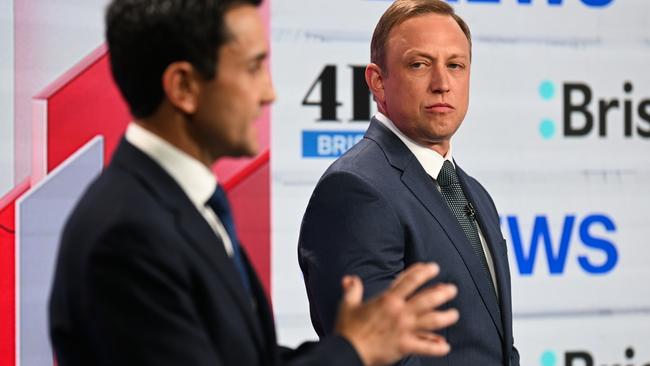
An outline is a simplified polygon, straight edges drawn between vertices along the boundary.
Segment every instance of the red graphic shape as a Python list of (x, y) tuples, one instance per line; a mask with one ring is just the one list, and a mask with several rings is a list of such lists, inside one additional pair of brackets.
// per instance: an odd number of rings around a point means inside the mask
[(0, 316), (0, 365), (13, 365), (15, 361), (15, 349), (16, 345), (15, 340), (15, 201), (29, 189), (29, 184), (26, 180), (0, 199)]
[(229, 179), (223, 183), (232, 204), (234, 218), (237, 225), (238, 234), (264, 286), (268, 300), (271, 301), (270, 264), (271, 253), (270, 242), (271, 223), (270, 214), (271, 210), (270, 203), (270, 151), (266, 150)]
[(46, 172), (50, 172), (76, 151), (97, 135), (104, 136), (105, 165), (109, 161), (112, 153), (119, 141), (128, 123), (131, 119), (129, 112), (111, 78), (109, 61), (105, 46), (101, 46), (79, 64), (34, 98), (46, 101), (47, 115), (46, 140)]

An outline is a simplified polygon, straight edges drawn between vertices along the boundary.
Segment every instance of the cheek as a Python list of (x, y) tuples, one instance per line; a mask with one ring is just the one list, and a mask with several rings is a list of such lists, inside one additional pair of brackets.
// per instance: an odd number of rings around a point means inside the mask
[(462, 112), (464, 113), (467, 111), (469, 102), (469, 91), (466, 89), (464, 93), (460, 96), (462, 105)]
[(468, 78), (464, 78), (460, 80), (459, 81), (457, 88), (462, 99), (467, 100), (468, 100), (470, 87)]
[(253, 87), (247, 88), (242, 86), (238, 86), (235, 88), (231, 89), (230, 100), (232, 105), (241, 115), (241, 117), (248, 116), (254, 111), (256, 96), (258, 91)]

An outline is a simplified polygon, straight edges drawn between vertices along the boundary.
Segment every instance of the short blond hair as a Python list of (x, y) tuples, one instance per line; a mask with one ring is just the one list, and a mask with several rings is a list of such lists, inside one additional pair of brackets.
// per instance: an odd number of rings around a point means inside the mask
[(391, 30), (396, 26), (411, 18), (428, 14), (437, 14), (451, 16), (459, 26), (468, 40), (471, 54), (471, 34), (468, 26), (463, 19), (458, 16), (450, 5), (440, 0), (397, 0), (386, 10), (378, 22), (373, 34), (371, 44), (371, 62), (377, 64), (383, 69), (385, 68), (386, 43)]

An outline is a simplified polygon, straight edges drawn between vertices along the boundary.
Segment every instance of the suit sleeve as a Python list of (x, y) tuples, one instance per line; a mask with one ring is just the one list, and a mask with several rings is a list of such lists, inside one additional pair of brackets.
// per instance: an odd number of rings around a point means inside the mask
[(91, 326), (97, 328), (89, 334), (101, 335), (101, 339), (92, 339), (96, 350), (109, 365), (207, 365), (223, 365), (210, 342), (193, 305), (189, 275), (181, 264), (182, 256), (172, 252), (170, 246), (160, 245), (165, 241), (135, 228), (116, 229), (104, 236), (91, 255), (87, 275), (85, 288), (87, 316), (92, 319)]
[(287, 366), (327, 366), (331, 365), (352, 366), (364, 366), (352, 344), (342, 337), (336, 335), (324, 338), (319, 342), (308, 342), (304, 343), (295, 349), (291, 349), (284, 347), (279, 347), (280, 364)]
[(510, 361), (510, 366), (520, 366), (520, 356), (518, 351), (516, 347), (514, 345), (512, 348), (511, 360)]
[(341, 278), (347, 274), (356, 274), (362, 278), (364, 286), (364, 298), (371, 297), (386, 289), (390, 283), (404, 268), (404, 230), (388, 200), (384, 197), (366, 180), (353, 173), (343, 172), (326, 174), (314, 190), (302, 222), (299, 243), (299, 261), (303, 273), (309, 299), (312, 322), (317, 333), (322, 337), (331, 334), (335, 321), (341, 294)]

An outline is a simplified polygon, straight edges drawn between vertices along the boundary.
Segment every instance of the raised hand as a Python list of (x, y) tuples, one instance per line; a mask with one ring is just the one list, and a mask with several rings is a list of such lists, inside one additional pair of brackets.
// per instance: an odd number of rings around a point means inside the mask
[(454, 324), (460, 316), (455, 308), (442, 311), (436, 309), (456, 296), (457, 290), (455, 286), (450, 284), (440, 284), (415, 292), (440, 272), (437, 264), (416, 264), (409, 267), (392, 282), (390, 288), (376, 297), (364, 303), (362, 302), (363, 284), (358, 276), (347, 276), (342, 279), (343, 296), (338, 315), (335, 331), (350, 341), (357, 351), (365, 365), (370, 366), (391, 364), (408, 355), (415, 354), (426, 356), (445, 356), (450, 350), (450, 346), (443, 337), (432, 332)]

